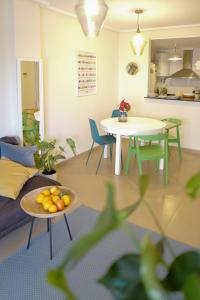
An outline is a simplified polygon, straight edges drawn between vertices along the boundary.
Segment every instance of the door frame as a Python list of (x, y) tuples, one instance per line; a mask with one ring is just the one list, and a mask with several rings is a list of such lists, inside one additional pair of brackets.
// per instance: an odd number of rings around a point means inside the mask
[(22, 114), (22, 94), (21, 75), (21, 65), (22, 61), (26, 61), (39, 63), (38, 64), (39, 85), (38, 83), (39, 90), (39, 95), (40, 117), (40, 135), (41, 139), (44, 139), (44, 94), (43, 75), (43, 63), (42, 59), (34, 58), (17, 58), (17, 93), (18, 121), (18, 129), (20, 141), (20, 144), (23, 145), (23, 141)]

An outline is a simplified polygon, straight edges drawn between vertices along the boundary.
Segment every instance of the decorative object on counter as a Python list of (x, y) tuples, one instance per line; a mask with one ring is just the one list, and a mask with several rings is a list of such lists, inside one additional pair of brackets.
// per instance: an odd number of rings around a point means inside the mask
[(75, 7), (75, 11), (78, 18), (80, 24), (84, 33), (87, 37), (93, 37), (91, 38), (98, 36), (99, 33), (102, 27), (107, 14), (108, 8), (108, 7), (104, 1), (105, 0), (95, 0), (91, 1), (85, 0), (79, 0)]
[(136, 33), (132, 38), (130, 42), (132, 50), (134, 54), (134, 55), (138, 56), (142, 55), (147, 42), (146, 42), (145, 38), (141, 33), (139, 26), (139, 15), (143, 13), (143, 9), (137, 9), (133, 11), (136, 15), (137, 13), (137, 29)]
[(152, 92), (148, 93), (148, 95), (149, 98), (154, 98), (158, 97), (158, 93), (155, 93)]
[(167, 96), (167, 88), (166, 87), (162, 87), (161, 89), (160, 87), (159, 96), (161, 95), (162, 96)]
[(200, 89), (196, 89), (193, 91), (195, 98), (195, 100), (200, 100)]
[(194, 100), (195, 98), (195, 97), (194, 93), (184, 93), (182, 97), (184, 100)]
[(198, 62), (197, 60), (195, 64), (194, 64), (197, 70), (200, 70), (200, 60), (198, 60)]
[(177, 48), (175, 43), (174, 50), (170, 55), (168, 59), (170, 61), (178, 61), (183, 60), (183, 59), (180, 53), (177, 52)]
[(127, 122), (128, 118), (127, 120), (128, 114), (127, 114), (128, 112), (131, 108), (130, 104), (123, 99), (120, 104), (119, 107), (120, 113), (118, 119), (119, 122)]
[(56, 147), (56, 139), (55, 139), (51, 141), (47, 141), (41, 140), (36, 143), (37, 149), (37, 150), (34, 154), (35, 165), (40, 171), (41, 169), (42, 174), (50, 178), (55, 180), (56, 179), (56, 175), (55, 164), (60, 160), (62, 160), (66, 158), (65, 153), (66, 153), (65, 149), (66, 145), (68, 145), (72, 151), (75, 156), (76, 154), (76, 147), (75, 143), (72, 138), (68, 138), (67, 137), (65, 146), (59, 146), (57, 150)]
[(127, 64), (126, 69), (128, 74), (131, 75), (136, 75), (138, 72), (138, 65), (136, 63), (132, 62), (131, 62)]

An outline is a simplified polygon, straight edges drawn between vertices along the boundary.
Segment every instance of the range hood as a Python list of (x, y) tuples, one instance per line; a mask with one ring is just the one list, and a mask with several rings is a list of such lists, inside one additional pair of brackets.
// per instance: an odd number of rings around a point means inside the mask
[(198, 79), (200, 78), (199, 75), (192, 70), (192, 64), (193, 54), (193, 50), (184, 50), (183, 53), (183, 68), (180, 70), (169, 76), (168, 78), (181, 78), (194, 79)]

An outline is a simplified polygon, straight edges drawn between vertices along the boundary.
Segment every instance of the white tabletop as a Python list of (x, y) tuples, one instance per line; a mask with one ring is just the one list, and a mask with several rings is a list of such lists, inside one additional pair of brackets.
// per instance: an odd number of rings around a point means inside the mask
[(128, 117), (128, 121), (123, 123), (118, 121), (118, 118), (111, 118), (105, 119), (100, 122), (104, 130), (109, 133), (123, 135), (141, 135), (156, 134), (162, 132), (162, 130), (166, 127), (166, 123), (162, 121), (150, 118), (136, 117)]

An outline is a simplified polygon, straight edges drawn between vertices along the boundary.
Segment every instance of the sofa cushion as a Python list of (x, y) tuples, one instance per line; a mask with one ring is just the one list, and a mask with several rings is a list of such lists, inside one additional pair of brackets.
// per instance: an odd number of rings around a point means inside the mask
[(1, 156), (21, 164), (27, 167), (35, 167), (34, 156), (35, 151), (36, 153), (37, 148), (36, 146), (24, 147), (19, 146), (17, 145), (13, 145), (6, 143), (0, 141), (0, 148)]
[(1, 137), (0, 140), (2, 142), (15, 145), (19, 145), (17, 138), (9, 136), (3, 136), (5, 137)]
[(6, 159), (1, 159), (0, 162), (0, 195), (7, 197), (8, 197), (15, 200), (17, 197), (22, 187), (28, 179), (37, 173), (37, 169), (29, 168), (25, 167), (20, 164), (17, 163)]

